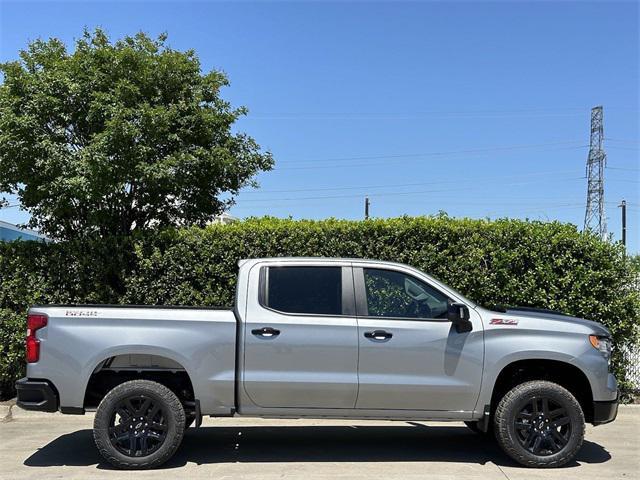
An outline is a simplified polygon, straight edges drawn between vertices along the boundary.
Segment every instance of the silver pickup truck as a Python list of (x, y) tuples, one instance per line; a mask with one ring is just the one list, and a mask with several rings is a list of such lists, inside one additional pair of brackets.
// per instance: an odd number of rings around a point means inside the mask
[(94, 438), (100, 453), (114, 466), (133, 469), (159, 466), (176, 452), (189, 425), (199, 426), (203, 415), (222, 417), (235, 416), (461, 421), (478, 434), (494, 437), (509, 456), (525, 466), (558, 467), (574, 459), (583, 442), (586, 422), (596, 425), (614, 421), (618, 406), (617, 383), (609, 368), (611, 347), (610, 332), (600, 324), (544, 310), (520, 308), (486, 310), (440, 282), (409, 266), (386, 262), (353, 259), (281, 258), (241, 260), (234, 309), (82, 305), (33, 306), (28, 313), (27, 348), (27, 377), (17, 382), (19, 407), (74, 415), (95, 409)]

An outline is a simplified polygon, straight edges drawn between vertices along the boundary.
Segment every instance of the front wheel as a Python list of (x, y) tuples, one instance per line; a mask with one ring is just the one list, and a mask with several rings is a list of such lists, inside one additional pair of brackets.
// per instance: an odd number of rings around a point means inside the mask
[(183, 438), (185, 427), (185, 413), (182, 405), (176, 395), (166, 387), (158, 383), (146, 380), (132, 380), (119, 385), (110, 391), (99, 404), (94, 421), (94, 439), (98, 449), (104, 458), (115, 467), (127, 469), (143, 469), (156, 467), (164, 463), (175, 453)]
[(547, 381), (530, 381), (516, 386), (501, 399), (495, 412), (494, 423), (497, 439), (503, 450), (513, 459), (524, 466), (537, 467), (558, 467), (566, 464), (574, 459), (582, 445), (585, 431), (585, 422), (582, 408), (574, 396), (560, 385)]

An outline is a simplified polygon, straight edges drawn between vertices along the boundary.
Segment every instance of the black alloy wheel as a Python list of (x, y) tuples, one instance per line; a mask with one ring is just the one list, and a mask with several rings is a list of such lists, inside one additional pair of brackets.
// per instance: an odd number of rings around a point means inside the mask
[(571, 436), (571, 420), (565, 407), (548, 397), (535, 397), (525, 401), (514, 420), (515, 427), (517, 434), (517, 439), (524, 448), (533, 454), (540, 456), (554, 455), (563, 449), (567, 444)]
[(109, 428), (109, 437), (112, 444), (118, 451), (127, 456), (134, 457), (147, 456), (159, 449), (166, 440), (168, 424), (166, 412), (160, 403), (145, 395), (138, 395), (125, 398), (115, 406)]

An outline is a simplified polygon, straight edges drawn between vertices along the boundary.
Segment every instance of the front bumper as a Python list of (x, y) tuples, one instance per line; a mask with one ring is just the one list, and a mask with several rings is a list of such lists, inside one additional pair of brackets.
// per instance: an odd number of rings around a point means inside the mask
[(605, 424), (614, 421), (616, 417), (618, 412), (619, 400), (619, 395), (617, 395), (615, 400), (611, 401), (593, 401), (593, 420), (591, 423), (595, 426)]
[(54, 386), (46, 380), (33, 380), (26, 378), (22, 378), (16, 382), (15, 386), (17, 391), (17, 406), (26, 410), (34, 410), (48, 412), (56, 412), (58, 409), (58, 396)]

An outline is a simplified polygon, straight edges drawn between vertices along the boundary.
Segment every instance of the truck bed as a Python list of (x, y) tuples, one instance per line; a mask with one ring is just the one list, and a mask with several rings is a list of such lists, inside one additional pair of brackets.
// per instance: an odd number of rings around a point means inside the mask
[[(59, 394), (60, 407), (63, 411), (80, 413), (85, 403), (85, 391), (77, 386), (87, 384), (92, 376), (116, 369), (134, 369), (144, 366), (175, 375), (182, 371), (186, 372), (192, 380), (195, 397), (201, 400), (200, 408), (203, 414), (230, 415), (234, 407), (236, 318), (232, 309), (183, 307), (111, 305), (48, 305), (31, 307), (30, 314), (46, 314), (49, 322), (39, 338), (42, 344), (40, 361), (28, 365), (28, 377), (33, 378), (47, 378)], [(137, 352), (135, 356), (128, 354), (133, 350)]]

